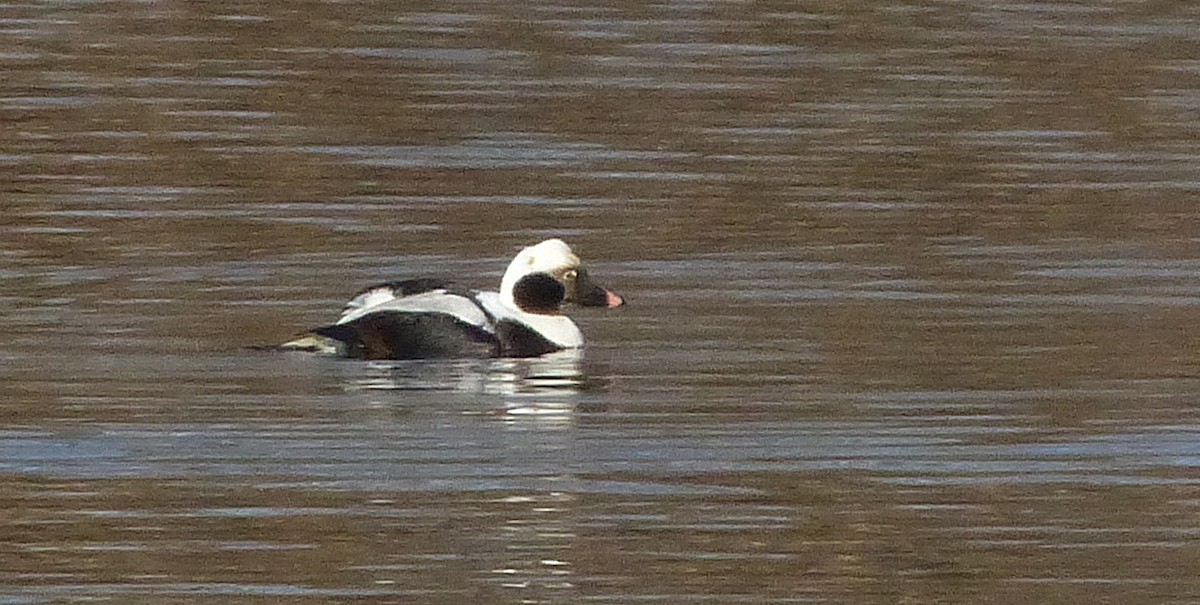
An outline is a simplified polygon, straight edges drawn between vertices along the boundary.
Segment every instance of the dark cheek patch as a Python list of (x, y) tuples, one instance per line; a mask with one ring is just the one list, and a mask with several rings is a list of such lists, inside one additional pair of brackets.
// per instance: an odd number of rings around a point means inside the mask
[(547, 273), (533, 273), (522, 278), (513, 286), (513, 300), (519, 308), (527, 312), (545, 314), (556, 313), (565, 298), (566, 290), (562, 283)]

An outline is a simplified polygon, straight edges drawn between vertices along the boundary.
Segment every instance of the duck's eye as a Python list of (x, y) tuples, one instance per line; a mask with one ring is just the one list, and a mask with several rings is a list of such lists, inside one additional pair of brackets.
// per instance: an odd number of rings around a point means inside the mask
[(566, 280), (574, 280), (577, 276), (577, 271), (574, 269), (570, 269), (563, 273), (562, 278)]

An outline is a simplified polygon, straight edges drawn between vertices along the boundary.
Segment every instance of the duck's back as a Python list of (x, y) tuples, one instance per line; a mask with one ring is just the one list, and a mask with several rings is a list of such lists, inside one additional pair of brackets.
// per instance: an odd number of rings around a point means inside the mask
[(490, 318), (469, 293), (455, 291), (448, 281), (437, 279), (415, 279), (380, 284), (363, 290), (348, 302), (338, 323), (313, 329), (314, 334), (336, 341), (341, 354), (350, 357), (373, 359), (409, 359), (487, 357), (498, 354), (498, 345)]

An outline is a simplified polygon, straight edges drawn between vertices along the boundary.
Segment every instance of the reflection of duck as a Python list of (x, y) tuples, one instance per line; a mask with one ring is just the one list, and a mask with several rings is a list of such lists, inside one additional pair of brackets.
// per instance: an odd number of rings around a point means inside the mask
[(583, 357), (581, 349), (566, 349), (536, 357), (516, 358), (482, 358), (447, 360), (378, 360), (348, 367), (341, 377), (348, 389), (354, 391), (441, 391), (484, 396), (488, 408), (501, 401), (506, 411), (515, 408), (538, 408), (538, 413), (545, 413), (542, 408), (569, 409), (574, 406), (573, 398), (583, 390), (599, 388), (604, 382), (586, 377), (582, 367)]
[(583, 346), (583, 335), (573, 321), (561, 313), (560, 306), (567, 301), (586, 306), (616, 307), (623, 304), (623, 298), (591, 282), (585, 269), (567, 244), (554, 238), (523, 249), (507, 267), (499, 292), (458, 291), (447, 280), (419, 279), (385, 283), (365, 289), (349, 301), (337, 323), (312, 329), (309, 335), (281, 346), (286, 349), (310, 350), (368, 359), (406, 359), (482, 357), (529, 357)]

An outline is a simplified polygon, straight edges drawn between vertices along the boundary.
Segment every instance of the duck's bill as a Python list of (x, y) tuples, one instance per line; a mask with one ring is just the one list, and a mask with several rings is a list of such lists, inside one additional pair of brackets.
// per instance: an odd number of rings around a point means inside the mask
[(624, 304), (624, 297), (591, 282), (585, 271), (580, 270), (577, 276), (574, 291), (568, 294), (567, 301), (584, 306), (614, 308)]
[(624, 298), (613, 292), (598, 286), (596, 286), (590, 289), (576, 300), (574, 302), (582, 306), (614, 308), (624, 304)]

